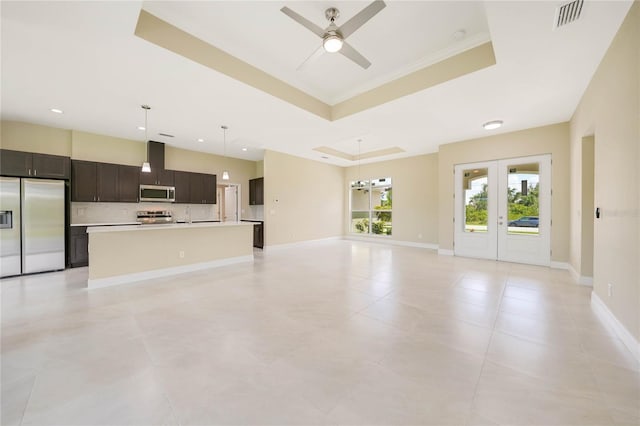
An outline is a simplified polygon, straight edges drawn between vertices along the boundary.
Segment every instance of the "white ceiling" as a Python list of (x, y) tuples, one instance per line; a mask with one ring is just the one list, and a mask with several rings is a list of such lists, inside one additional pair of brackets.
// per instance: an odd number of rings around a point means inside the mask
[[(374, 64), (365, 72), (340, 55), (327, 54), (301, 72), (294, 70), (319, 44), (321, 40), (278, 10), (285, 5), (325, 28), (324, 10), (331, 5), (340, 8), (342, 24), (369, 2), (331, 1), (91, 2), (1, 2), (2, 68), (1, 84), (2, 118), (141, 140), (145, 133), (136, 128), (145, 122), (141, 104), (149, 104), (149, 138), (187, 149), (221, 154), (223, 150), (221, 124), (227, 125), (227, 155), (257, 161), (265, 148), (338, 165), (351, 165), (350, 161), (338, 158), (323, 159), (313, 148), (325, 145), (351, 154), (357, 154), (357, 139), (362, 139), (362, 153), (399, 145), (406, 152), (380, 158), (375, 161), (438, 151), (438, 145), (488, 135), (480, 124), (493, 119), (505, 120), (505, 126), (491, 133), (507, 132), (569, 120), (577, 104), (632, 2), (628, 1), (586, 1), (580, 21), (553, 31), (554, 12), (559, 2), (531, 1), (462, 2), (386, 1), (388, 6), (347, 40)], [(328, 103), (334, 103), (489, 39), (496, 53), (496, 65), (359, 113), (331, 122), (134, 36), (133, 32), (141, 8)], [(453, 40), (452, 33), (463, 28), (468, 36), (460, 41)], [(50, 108), (61, 108), (65, 114), (52, 114)], [(173, 134), (175, 138), (157, 136), (158, 132)]]

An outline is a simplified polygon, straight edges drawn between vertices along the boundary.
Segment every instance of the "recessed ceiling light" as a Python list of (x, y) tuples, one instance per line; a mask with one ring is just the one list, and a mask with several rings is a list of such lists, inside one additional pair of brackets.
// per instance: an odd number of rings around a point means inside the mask
[(243, 146), (242, 151), (246, 151), (245, 152), (248, 150), (245, 146), (244, 148)]
[(204, 139), (200, 138), (196, 140), (199, 142), (204, 142)]
[(58, 114), (63, 114), (63, 111), (59, 109), (55, 108), (51, 108), (50, 111)]
[(503, 121), (501, 120), (493, 120), (495, 121), (490, 121), (485, 123), (482, 125), (485, 130), (491, 130), (499, 128), (503, 125)]
[(147, 129), (143, 126), (138, 126), (137, 129), (143, 131)]

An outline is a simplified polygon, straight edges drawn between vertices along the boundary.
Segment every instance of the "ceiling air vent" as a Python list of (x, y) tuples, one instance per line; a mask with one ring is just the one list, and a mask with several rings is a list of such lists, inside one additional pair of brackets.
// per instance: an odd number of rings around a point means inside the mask
[(556, 9), (556, 15), (554, 24), (554, 28), (560, 28), (573, 22), (580, 18), (583, 5), (583, 0), (576, 0), (571, 2), (563, 4)]
[(157, 133), (161, 136), (173, 138), (175, 136), (173, 135), (172, 135), (164, 133)]

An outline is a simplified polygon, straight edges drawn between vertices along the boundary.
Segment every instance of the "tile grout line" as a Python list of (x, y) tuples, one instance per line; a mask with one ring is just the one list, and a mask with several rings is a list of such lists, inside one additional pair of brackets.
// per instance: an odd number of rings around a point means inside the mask
[(501, 292), (500, 301), (497, 308), (496, 313), (491, 329), (491, 336), (487, 345), (483, 358), (483, 360), (478, 379), (474, 387), (473, 396), (472, 400), (467, 413), (467, 418), (465, 424), (469, 424), (474, 407), (475, 402), (477, 397), (479, 385), (487, 362), (487, 357), (495, 332), (495, 328), (502, 303), (506, 289), (508, 278), (508, 273), (506, 278), (504, 279), (503, 288)]
[(35, 388), (36, 381), (39, 374), (36, 374), (33, 379), (33, 382), (30, 390), (29, 395), (21, 416), (19, 425), (22, 425), (28, 408), (30, 403), (34, 388)]

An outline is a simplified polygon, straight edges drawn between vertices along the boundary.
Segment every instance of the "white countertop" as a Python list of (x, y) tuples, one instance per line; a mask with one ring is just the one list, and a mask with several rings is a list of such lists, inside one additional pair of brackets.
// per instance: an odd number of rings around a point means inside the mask
[(248, 222), (201, 222), (199, 223), (190, 223), (192, 224), (184, 223), (162, 224), (145, 224), (143, 225), (139, 224), (127, 226), (92, 226), (87, 229), (87, 233), (112, 232), (137, 231), (157, 230), (162, 229), (170, 230), (181, 229), (212, 227), (246, 226), (253, 226), (253, 224)]
[(124, 222), (104, 223), (105, 222), (97, 223), (74, 223), (70, 224), (71, 227), (88, 226), (86, 227), (99, 226), (114, 226), (131, 225), (135, 225), (138, 223), (134, 221), (131, 222)]

